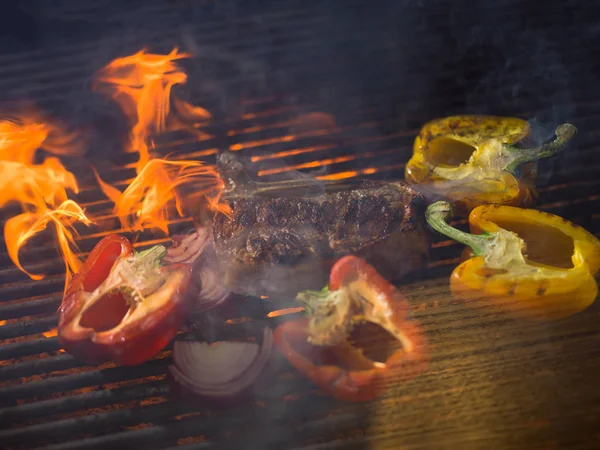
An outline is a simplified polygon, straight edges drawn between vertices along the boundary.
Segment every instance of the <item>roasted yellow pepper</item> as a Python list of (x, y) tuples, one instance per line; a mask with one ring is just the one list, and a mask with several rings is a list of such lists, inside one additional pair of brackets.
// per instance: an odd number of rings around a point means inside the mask
[(598, 287), (594, 277), (600, 267), (600, 241), (586, 230), (558, 216), (535, 210), (503, 205), (483, 205), (475, 208), (469, 215), (470, 234), (452, 227), (447, 222), (452, 216), (452, 207), (448, 202), (440, 201), (430, 205), (426, 212), (427, 223), (437, 231), (472, 248), (472, 257), (455, 268), (450, 279), (451, 292), (455, 298), (488, 306), (501, 307), (517, 316), (539, 319), (556, 319), (572, 315), (585, 309), (593, 303), (598, 293)]
[(526, 121), (516, 118), (493, 116), (479, 116), (466, 115), (448, 117), (431, 121), (424, 125), (414, 143), (413, 155), (407, 164), (405, 170), (405, 179), (412, 184), (421, 184), (421, 190), (431, 199), (445, 199), (453, 201), (458, 208), (457, 213), (467, 214), (474, 207), (484, 204), (503, 204), (526, 207), (532, 205), (536, 194), (534, 181), (524, 176), (519, 177), (519, 168), (523, 169), (527, 163), (552, 156), (564, 148), (575, 135), (577, 130), (573, 125), (565, 124), (558, 126), (555, 132), (556, 137), (553, 141), (535, 148), (525, 149), (512, 146), (529, 135), (529, 126)]

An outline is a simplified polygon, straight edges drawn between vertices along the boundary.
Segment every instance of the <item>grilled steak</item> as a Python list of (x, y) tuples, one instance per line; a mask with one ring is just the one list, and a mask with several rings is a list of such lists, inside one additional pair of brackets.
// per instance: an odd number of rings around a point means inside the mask
[(429, 242), (422, 219), (425, 207), (425, 198), (401, 182), (376, 182), (364, 180), (356, 183), (352, 188), (334, 192), (323, 192), (311, 195), (264, 196), (250, 190), (240, 189), (233, 190), (225, 198), (232, 210), (231, 215), (218, 214), (213, 223), (213, 239), (218, 261), (225, 285), (235, 292), (246, 295), (277, 297), (294, 297), (301, 290), (322, 288), (328, 281), (329, 271), (333, 263), (343, 255), (354, 254), (363, 257), (388, 279), (396, 280), (412, 270), (422, 268), (428, 261)]

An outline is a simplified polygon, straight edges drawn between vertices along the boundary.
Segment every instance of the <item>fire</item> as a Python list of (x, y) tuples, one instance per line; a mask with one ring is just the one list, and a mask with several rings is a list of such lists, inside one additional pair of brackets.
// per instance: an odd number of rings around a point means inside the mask
[[(223, 188), (222, 181), (212, 167), (203, 165), (200, 161), (170, 161), (162, 159), (154, 159), (149, 161), (123, 193), (99, 180), (106, 195), (116, 203), (115, 208), (116, 215), (120, 217), (123, 227), (138, 230), (145, 228), (157, 228), (168, 235), (168, 211), (167, 207), (173, 199), (177, 211), (180, 216), (184, 216), (182, 195), (178, 191), (178, 187), (184, 184), (191, 184), (196, 192), (204, 193), (211, 208), (228, 213), (224, 205), (219, 204), (219, 197)], [(119, 192), (118, 198), (114, 191)]]
[(0, 171), (3, 175), (0, 180), (0, 208), (12, 203), (18, 203), (24, 212), (7, 220), (4, 229), (5, 243), (10, 257), (15, 265), (34, 280), (42, 279), (45, 275), (29, 273), (21, 264), (19, 258), (19, 251), (28, 240), (46, 228), (49, 223), (53, 223), (58, 244), (66, 266), (68, 280), (72, 272), (78, 270), (80, 262), (75, 252), (74, 223), (80, 221), (87, 225), (92, 224), (80, 206), (68, 197), (69, 192), (76, 193), (80, 190), (74, 175), (63, 166), (59, 159), (53, 156), (45, 158), (40, 164), (34, 164), (36, 153), (41, 149), (57, 155), (74, 154), (80, 152), (73, 140), (74, 136), (64, 132), (57, 127), (43, 121), (39, 114), (30, 112), (16, 120), (0, 120)]
[(57, 158), (49, 157), (42, 163), (38, 165), (31, 165), (19, 162), (7, 161), (0, 161), (0, 170), (3, 175), (0, 179), (0, 208), (11, 202), (19, 202), (25, 210), (29, 211), (43, 208), (47, 205), (57, 205), (64, 201), (68, 198), (68, 191), (78, 193), (78, 186), (74, 175), (65, 168)]
[(8, 253), (16, 266), (35, 280), (43, 279), (43, 275), (30, 273), (21, 266), (18, 255), (19, 250), (28, 240), (46, 228), (49, 223), (53, 223), (55, 227), (57, 240), (67, 268), (67, 284), (71, 275), (79, 270), (81, 262), (72, 248), (77, 248), (74, 238), (77, 234), (73, 224), (80, 221), (89, 226), (92, 222), (88, 219), (83, 210), (77, 203), (69, 199), (53, 210), (41, 205), (35, 212), (26, 212), (11, 218), (5, 223), (4, 234)]
[(26, 112), (13, 119), (0, 120), (0, 161), (12, 161), (32, 166), (36, 154), (40, 148), (55, 155), (71, 155), (79, 153), (81, 149), (77, 142), (77, 135), (73, 133), (68, 133), (53, 124), (39, 113), (31, 108), (27, 108)]
[(174, 85), (185, 83), (187, 79), (186, 75), (175, 65), (175, 60), (190, 57), (186, 54), (180, 54), (176, 48), (169, 54), (165, 55), (147, 54), (145, 49), (133, 55), (116, 59), (100, 70), (97, 78), (98, 86), (108, 85), (113, 88), (112, 96), (119, 104), (133, 125), (129, 144), (125, 151), (132, 152), (139, 152), (140, 156), (136, 169), (139, 174), (150, 158), (148, 141), (153, 133), (163, 133), (166, 129), (166, 119), (170, 111), (170, 92)]
[[(116, 59), (100, 70), (97, 79), (99, 85), (112, 87), (111, 95), (120, 105), (132, 124), (130, 139), (126, 151), (140, 153), (136, 168), (137, 176), (123, 192), (103, 181), (96, 172), (96, 177), (105, 195), (115, 203), (114, 212), (119, 218), (123, 227), (138, 230), (148, 227), (159, 229), (168, 234), (169, 207), (174, 203), (177, 213), (183, 217), (182, 198), (178, 188), (184, 184), (193, 186), (197, 193), (204, 195), (211, 209), (226, 212), (226, 208), (218, 202), (224, 184), (215, 169), (198, 161), (173, 161), (165, 159), (152, 159), (150, 151), (154, 146), (152, 137), (165, 132), (183, 129), (195, 131), (211, 119), (210, 113), (201, 107), (192, 105), (170, 94), (175, 85), (187, 83), (187, 76), (175, 61), (191, 56), (175, 49), (166, 55), (149, 54), (144, 49), (133, 55)], [(176, 118), (171, 113), (172, 105), (181, 118)]]

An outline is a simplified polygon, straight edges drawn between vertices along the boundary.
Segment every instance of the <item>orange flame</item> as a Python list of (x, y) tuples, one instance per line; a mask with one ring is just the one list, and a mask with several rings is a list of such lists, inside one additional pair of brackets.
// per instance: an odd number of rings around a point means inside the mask
[[(187, 80), (186, 74), (175, 64), (176, 60), (187, 58), (191, 55), (179, 53), (176, 47), (167, 55), (148, 54), (145, 49), (133, 55), (116, 59), (99, 71), (97, 82), (109, 85), (113, 87), (112, 97), (117, 101), (133, 125), (129, 145), (126, 150), (130, 152), (139, 152), (140, 156), (136, 168), (137, 174), (141, 171), (150, 159), (150, 139), (153, 134), (159, 134), (167, 131), (167, 122), (171, 109), (171, 89), (178, 84), (184, 84)], [(178, 99), (174, 99), (175, 106), (190, 122), (204, 123), (211, 118), (210, 113), (202, 108), (190, 105)]]
[(108, 84), (114, 87), (113, 97), (121, 106), (124, 112), (134, 124), (131, 133), (131, 140), (127, 151), (140, 153), (137, 169), (138, 173), (146, 164), (150, 158), (147, 141), (152, 133), (163, 133), (166, 128), (166, 118), (170, 110), (170, 92), (173, 86), (185, 82), (187, 77), (174, 63), (175, 60), (187, 57), (187, 54), (178, 54), (178, 50), (174, 49), (168, 56), (148, 54), (145, 49), (133, 55), (115, 60), (99, 71), (98, 82)]
[(27, 112), (12, 120), (8, 119), (0, 121), (0, 160), (18, 162), (29, 165), (33, 164), (36, 152), (41, 148), (55, 155), (69, 155), (80, 153), (81, 149), (76, 142), (77, 135), (60, 130), (57, 126), (53, 125), (37, 111), (28, 108)]
[[(219, 203), (220, 194), (223, 188), (222, 182), (212, 167), (204, 165), (201, 161), (170, 161), (162, 159), (153, 159), (148, 162), (138, 175), (116, 201), (115, 212), (124, 228), (131, 228), (136, 231), (146, 228), (157, 228), (168, 235), (168, 209), (173, 200), (180, 218), (184, 216), (182, 197), (177, 188), (185, 183), (193, 185), (195, 192), (205, 195), (211, 208), (227, 213), (227, 209)], [(102, 188), (107, 196), (114, 200), (116, 188), (106, 184), (99, 179)]]
[(68, 198), (67, 191), (78, 192), (78, 186), (74, 175), (65, 168), (57, 158), (49, 157), (40, 165), (29, 165), (24, 163), (9, 161), (0, 161), (0, 171), (2, 175), (0, 179), (0, 208), (11, 202), (19, 202), (25, 210), (35, 210), (46, 205), (57, 205)]
[[(174, 61), (191, 56), (180, 52), (176, 48), (166, 55), (148, 54), (145, 49), (133, 55), (116, 59), (100, 70), (97, 81), (113, 87), (112, 97), (119, 103), (133, 125), (127, 152), (139, 152), (139, 159), (135, 167), (137, 176), (123, 193), (103, 180), (96, 172), (96, 177), (104, 194), (115, 203), (114, 213), (119, 217), (122, 227), (139, 230), (145, 227), (157, 228), (168, 234), (169, 207), (173, 202), (179, 215), (183, 217), (182, 200), (177, 188), (184, 184), (190, 184), (206, 197), (210, 208), (226, 212), (226, 208), (219, 204), (220, 193), (223, 189), (223, 183), (215, 169), (198, 161), (171, 161), (164, 159), (151, 159), (150, 150), (153, 146), (152, 136), (169, 131), (187, 129), (199, 134), (197, 130), (211, 119), (210, 112), (171, 96), (173, 86), (187, 82), (187, 76)], [(180, 118), (176, 120), (171, 114), (171, 101)]]
[(74, 237), (77, 233), (73, 226), (75, 222), (80, 221), (89, 226), (92, 222), (88, 219), (83, 210), (74, 200), (66, 200), (54, 210), (43, 206), (34, 212), (26, 212), (11, 218), (5, 224), (4, 233), (8, 254), (19, 269), (26, 273), (34, 280), (44, 279), (44, 275), (32, 274), (23, 268), (19, 260), (18, 254), (20, 249), (27, 241), (47, 227), (48, 223), (54, 223), (56, 230), (56, 235), (67, 269), (67, 279), (79, 270), (81, 262), (72, 248), (77, 248)]
[(66, 169), (56, 157), (48, 157), (40, 164), (34, 164), (36, 152), (41, 148), (55, 154), (72, 154), (80, 151), (74, 146), (69, 145), (73, 137), (46, 123), (42, 123), (39, 115), (32, 113), (15, 121), (5, 120), (0, 122), (0, 171), (3, 175), (0, 179), (0, 208), (12, 203), (20, 204), (24, 212), (7, 220), (4, 229), (5, 243), (10, 257), (15, 265), (34, 280), (42, 279), (44, 275), (31, 273), (24, 269), (19, 260), (19, 251), (28, 240), (46, 228), (49, 223), (54, 223), (56, 236), (66, 267), (68, 280), (72, 272), (78, 270), (81, 261), (76, 257), (73, 226), (75, 222), (80, 221), (87, 225), (91, 223), (79, 205), (68, 198), (68, 191), (77, 193), (79, 189), (74, 175)]

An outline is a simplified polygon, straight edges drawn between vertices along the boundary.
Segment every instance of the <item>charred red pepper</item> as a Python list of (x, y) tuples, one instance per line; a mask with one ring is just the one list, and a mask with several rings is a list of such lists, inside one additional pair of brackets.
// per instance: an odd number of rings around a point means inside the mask
[[(308, 317), (282, 324), (275, 330), (274, 341), (277, 347), (294, 367), (333, 396), (343, 401), (368, 401), (378, 396), (387, 381), (412, 379), (426, 368), (429, 358), (425, 336), (418, 322), (407, 318), (409, 304), (397, 289), (361, 258), (354, 256), (346, 256), (337, 261), (330, 273), (330, 284), (321, 291), (303, 291), (296, 299), (305, 306)], [(402, 344), (402, 348), (391, 354), (385, 362), (374, 361), (366, 357), (361, 351), (350, 344), (348, 335), (359, 322), (372, 322), (382, 327)]]
[(136, 365), (150, 359), (168, 344), (181, 326), (190, 305), (190, 298), (186, 292), (191, 281), (192, 267), (186, 264), (160, 265), (167, 248), (159, 245), (137, 253), (128, 239), (118, 235), (110, 235), (101, 240), (92, 251), (83, 265), (67, 286), (59, 311), (58, 333), (61, 344), (66, 351), (89, 364), (97, 364), (109, 361), (125, 365)]

